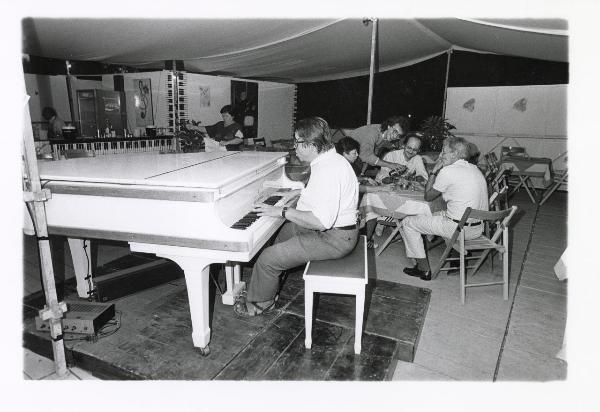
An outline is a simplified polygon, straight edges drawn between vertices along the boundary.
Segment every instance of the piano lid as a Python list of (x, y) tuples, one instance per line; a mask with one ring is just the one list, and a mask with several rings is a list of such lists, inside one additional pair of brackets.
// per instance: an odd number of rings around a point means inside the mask
[(216, 189), (273, 164), (286, 156), (287, 152), (213, 152), (162, 154), (156, 152), (138, 153), (100, 156), (91, 158), (79, 158), (48, 162), (39, 162), (40, 178), (44, 180), (97, 183), (109, 183), (131, 185), (164, 186)]

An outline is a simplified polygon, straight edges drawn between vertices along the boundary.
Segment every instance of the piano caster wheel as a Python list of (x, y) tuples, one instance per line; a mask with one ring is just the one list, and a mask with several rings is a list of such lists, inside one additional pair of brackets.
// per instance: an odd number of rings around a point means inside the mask
[(201, 348), (197, 348), (197, 349), (203, 357), (204, 356), (208, 356), (210, 354), (210, 350), (209, 346), (208, 346)]

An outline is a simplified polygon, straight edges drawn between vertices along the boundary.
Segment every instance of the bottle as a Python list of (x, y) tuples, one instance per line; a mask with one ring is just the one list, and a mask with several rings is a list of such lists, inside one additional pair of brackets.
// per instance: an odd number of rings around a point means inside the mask
[(106, 119), (105, 122), (104, 137), (107, 138), (111, 136), (111, 127), (109, 119)]

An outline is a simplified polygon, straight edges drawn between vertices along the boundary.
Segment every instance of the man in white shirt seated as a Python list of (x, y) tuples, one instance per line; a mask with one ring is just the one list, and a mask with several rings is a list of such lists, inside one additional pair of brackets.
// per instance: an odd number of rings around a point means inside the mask
[[(420, 133), (410, 132), (407, 136), (405, 147), (399, 150), (395, 150), (387, 153), (382, 159), (388, 162), (400, 165), (398, 169), (402, 171), (400, 176), (407, 176), (414, 175), (416, 180), (420, 183), (424, 184), (428, 178), (428, 174), (424, 165), (422, 157), (418, 154), (422, 144)], [(378, 245), (373, 242), (372, 238), (378, 222), (386, 219), (373, 212), (369, 212), (365, 218), (366, 222), (366, 231), (369, 248), (376, 248)], [(390, 183), (391, 179), (389, 176), (391, 169), (383, 165), (374, 179), (380, 183)], [(378, 235), (381, 235), (378, 230)]]
[(279, 288), (279, 278), (284, 270), (290, 269), (314, 260), (325, 260), (341, 258), (353, 251), (358, 239), (357, 216), (359, 185), (355, 174), (349, 162), (342, 156), (337, 153), (330, 139), (330, 130), (325, 120), (316, 117), (301, 120), (296, 124), (295, 139), (296, 154), (301, 161), (310, 162), (311, 174), (308, 184), (301, 192), (297, 205), (293, 208), (256, 204), (254, 210), (261, 216), (284, 217), (287, 221), (277, 236), (273, 245), (264, 249), (254, 265), (246, 296), (241, 298), (234, 307), (234, 311), (240, 316), (256, 316), (273, 309)]
[[(422, 157), (418, 154), (422, 145), (422, 141), (419, 133), (413, 132), (407, 134), (405, 148), (388, 152), (383, 158), (385, 161), (400, 165), (404, 171), (400, 174), (403, 176), (415, 175), (418, 182), (423, 183), (428, 180), (428, 175)], [(389, 177), (391, 169), (383, 165), (376, 176), (375, 180), (381, 183), (384, 179)]]
[[(454, 232), (459, 221), (468, 207), (475, 209), (488, 211), (488, 198), (487, 185), (483, 175), (477, 166), (467, 162), (469, 155), (468, 143), (465, 139), (458, 137), (449, 137), (444, 142), (443, 149), (439, 159), (429, 176), (424, 193), (425, 200), (432, 201), (441, 195), (447, 204), (447, 210), (436, 213), (432, 216), (418, 215), (406, 217), (402, 222), (402, 229), (401, 233), (404, 239), (407, 257), (416, 259), (416, 267), (404, 269), (404, 273), (410, 276), (419, 277), (423, 280), (431, 280), (430, 268), (423, 242), (422, 235), (436, 235), (449, 239)], [(480, 236), (484, 228), (481, 221), (469, 219), (464, 227), (465, 239), (473, 239)]]

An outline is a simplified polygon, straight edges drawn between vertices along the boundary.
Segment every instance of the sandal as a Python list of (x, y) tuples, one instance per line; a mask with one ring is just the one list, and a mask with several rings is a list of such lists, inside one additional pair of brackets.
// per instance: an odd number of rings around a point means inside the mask
[(379, 247), (379, 245), (372, 240), (368, 240), (367, 243), (367, 249), (375, 249)]
[(252, 317), (264, 314), (270, 312), (275, 309), (275, 300), (272, 300), (260, 303), (256, 302), (249, 302), (245, 298), (237, 301), (234, 306), (234, 312), (238, 315), (244, 317)]

